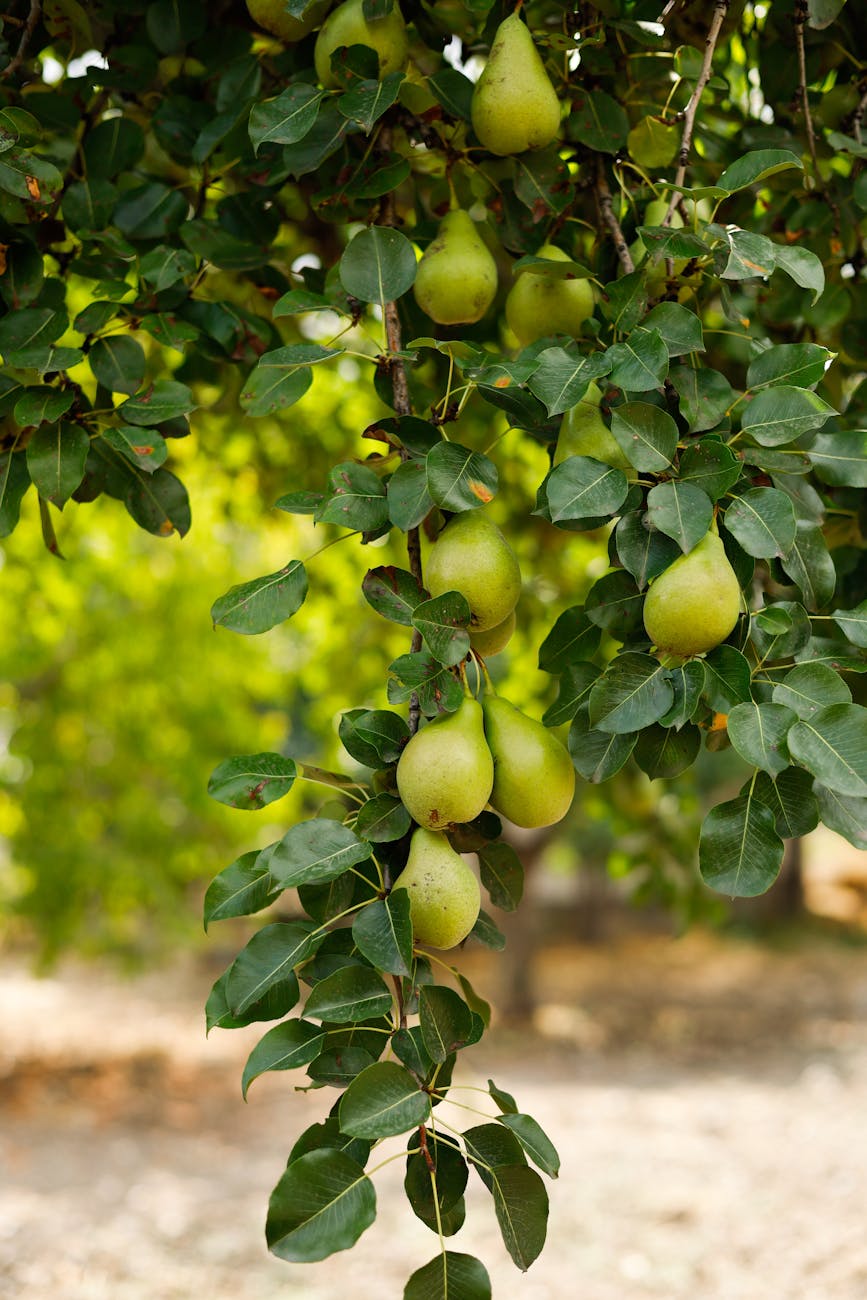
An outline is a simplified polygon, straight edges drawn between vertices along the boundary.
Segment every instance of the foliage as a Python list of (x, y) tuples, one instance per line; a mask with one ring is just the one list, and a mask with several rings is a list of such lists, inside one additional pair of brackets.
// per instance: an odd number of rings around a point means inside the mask
[[(611, 568), (565, 608), (539, 644), (539, 666), (560, 681), (549, 722), (569, 726), (569, 749), (579, 775), (595, 784), (634, 764), (650, 778), (675, 777), (730, 745), (749, 767), (744, 788), (709, 811), (698, 846), (703, 881), (728, 895), (756, 895), (774, 883), (786, 839), (823, 821), (862, 843), (867, 795), (867, 710), (854, 699), (866, 661), (863, 234), (863, 78), (864, 14), (838, 0), (696, 7), (623, 0), (578, 7), (541, 0), (526, 15), (564, 110), (560, 139), (536, 152), (492, 157), (472, 135), (470, 56), (487, 54), (505, 10), (486, 1), (446, 8), (407, 3), (412, 61), (378, 79), (377, 57), (364, 44), (336, 49), (325, 91), (312, 71), (314, 36), (286, 45), (258, 34), (239, 3), (135, 5), (106, 1), (33, 7), (2, 27), (10, 51), (0, 123), (0, 240), (2, 248), (0, 527), (7, 536), (34, 497), (47, 547), (57, 550), (53, 511), (108, 495), (154, 536), (188, 531), (191, 505), (169, 455), (198, 408), (280, 419), (336, 368), (370, 394), (367, 453), (354, 440), (308, 472), (293, 464), (279, 508), (389, 553), (358, 576), (359, 602), (338, 601), (308, 559), (285, 553), (263, 577), (246, 575), (213, 603), (214, 624), (255, 636), (324, 601), (334, 633), (354, 644), (362, 625), (412, 629), (400, 654), (382, 657), (380, 700), (344, 698), (341, 738), (356, 766), (346, 775), (253, 744), (216, 771), (211, 793), (236, 808), (263, 808), (298, 780), (329, 787), (329, 804), (221, 872), (206, 897), (206, 920), (256, 914), (287, 889), (300, 911), (259, 929), (211, 991), (209, 1027), (279, 1020), (250, 1055), (243, 1087), (267, 1069), (306, 1068), (310, 1086), (340, 1091), (329, 1118), (300, 1137), (270, 1201), (267, 1242), (285, 1260), (313, 1260), (352, 1245), (377, 1212), (368, 1159), (381, 1141), (409, 1133), (406, 1188), (412, 1210), (440, 1236), (441, 1254), (409, 1279), (406, 1296), (490, 1295), (482, 1264), (444, 1245), (461, 1224), (470, 1166), (490, 1193), (506, 1251), (525, 1270), (544, 1245), (548, 1178), (558, 1171), (551, 1140), (491, 1082), (485, 1121), (458, 1134), (443, 1116), (457, 1054), (482, 1036), (490, 1011), (463, 977), (439, 986), (391, 891), (407, 858), (408, 832), (395, 792), (394, 765), (421, 716), (457, 709), (466, 679), (479, 688), (484, 665), (467, 650), (467, 606), (425, 591), (420, 531), (433, 540), (447, 515), (488, 506), (507, 528), (559, 529), (563, 554), (606, 527)], [(681, 659), (656, 652), (642, 625), (647, 585), (700, 543), (716, 527), (742, 591), (742, 612), (722, 645)], [(501, 285), (493, 310), (473, 325), (437, 329), (411, 297), (417, 262), (451, 203), (471, 211), (497, 260)], [(519, 347), (500, 322), (512, 275), (592, 282), (596, 310), (579, 328)], [(570, 455), (533, 481), (508, 473), (503, 421), (543, 458), (592, 381), (603, 387), (602, 415), (619, 456)], [(480, 852), (483, 884), (499, 906), (518, 903), (520, 870), (503, 870), (500, 820), (488, 812), (449, 833), (457, 849)], [(395, 19), (395, 0), (363, 0), (365, 20)], [(473, 937), (497, 949), (503, 938), (483, 911)], [(77, 72), (72, 57), (95, 47), (105, 58)], [(457, 35), (460, 67), (440, 54)], [(537, 256), (548, 243), (566, 260)]]

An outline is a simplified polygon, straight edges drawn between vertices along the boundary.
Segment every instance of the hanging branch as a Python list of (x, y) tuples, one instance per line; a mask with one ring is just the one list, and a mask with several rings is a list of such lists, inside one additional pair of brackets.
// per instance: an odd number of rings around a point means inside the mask
[(799, 88), (809, 149), (813, 167), (813, 186), (822, 188), (819, 174), (815, 135), (809, 103), (807, 85), (804, 31), (809, 15), (808, 0), (797, 0), (794, 16), (794, 21), (799, 73)]
[(0, 75), (0, 80), (9, 78), (15, 74), (24, 62), (29, 44), (39, 20), (41, 9), (41, 0), (31, 0), (29, 13), (22, 34), (16, 54)]
[[(399, 417), (411, 414), (412, 408), (404, 362), (400, 354), (402, 350), (402, 333), (397, 302), (384, 302), (383, 309), (388, 355), (388, 363), (394, 399), (394, 410)], [(420, 536), (419, 527), (407, 531), (407, 551), (410, 571), (420, 587), (423, 587)], [(414, 691), (410, 698), (408, 714), (408, 724), (411, 736), (417, 732), (420, 724), (421, 714), (418, 694)], [(381, 211), (382, 225), (396, 226), (396, 217), (393, 193), (389, 192), (383, 200)], [(388, 152), (391, 145), (391, 129), (386, 124), (380, 133), (378, 144), (380, 151)], [(414, 628), (411, 643), (411, 653), (418, 653), (422, 647), (421, 633)], [(407, 453), (402, 449), (402, 459), (407, 459)]]
[(704, 90), (711, 75), (713, 58), (718, 38), (729, 7), (729, 0), (716, 0), (714, 11), (705, 45), (704, 57), (701, 71), (689, 101), (683, 114), (683, 131), (678, 158), (678, 166), (673, 189), (662, 225), (669, 226), (680, 196), (679, 191), (683, 184), (688, 164), (697, 111)]
[(626, 274), (631, 273), (634, 269), (634, 264), (619, 223), (614, 212), (612, 196), (605, 173), (604, 163), (600, 157), (597, 161), (596, 196), (601, 216), (610, 233), (619, 259)]

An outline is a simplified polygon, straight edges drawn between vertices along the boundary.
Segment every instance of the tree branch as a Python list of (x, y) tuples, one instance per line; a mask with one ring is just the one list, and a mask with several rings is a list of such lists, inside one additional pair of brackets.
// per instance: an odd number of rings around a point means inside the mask
[(596, 192), (600, 213), (610, 233), (619, 259), (626, 273), (630, 273), (635, 269), (634, 264), (619, 223), (613, 209), (613, 202), (611, 193), (605, 173), (604, 161), (599, 156), (597, 163)]
[(26, 56), (27, 48), (33, 35), (41, 13), (41, 0), (31, 0), (29, 13), (22, 34), (16, 54), (0, 75), (0, 80), (8, 78), (15, 74), (23, 63)]
[(818, 164), (815, 135), (809, 103), (806, 75), (806, 64), (804, 31), (809, 15), (807, 0), (797, 0), (794, 15), (794, 21), (799, 73), (799, 87), (809, 150), (813, 167), (813, 187), (822, 188)]
[(716, 0), (715, 6), (706, 41), (702, 68), (692, 94), (683, 115), (684, 126), (678, 158), (678, 167), (674, 183), (674, 187), (662, 225), (669, 226), (680, 196), (679, 191), (683, 184), (688, 164), (697, 111), (703, 92), (712, 73), (712, 62), (718, 38), (729, 7), (729, 0)]

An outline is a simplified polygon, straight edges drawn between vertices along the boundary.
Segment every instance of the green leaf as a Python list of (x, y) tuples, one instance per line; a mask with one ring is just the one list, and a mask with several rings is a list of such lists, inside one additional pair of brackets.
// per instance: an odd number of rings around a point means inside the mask
[(781, 559), (782, 568), (799, 588), (808, 609), (813, 610), (819, 609), (832, 598), (836, 585), (836, 570), (820, 528), (808, 526), (798, 526), (792, 548)]
[[(421, 1133), (413, 1133), (409, 1139), (404, 1188), (413, 1213), (433, 1231), (437, 1232), (441, 1224), (444, 1235), (451, 1235), (463, 1225), (465, 1214), (463, 1197), (468, 1177), (468, 1168), (456, 1139), (431, 1132), (425, 1134), (425, 1153), (421, 1151)], [(428, 1160), (435, 1166), (429, 1169)]]
[(268, 905), (278, 894), (266, 866), (257, 861), (259, 850), (251, 850), (237, 859), (217, 875), (209, 886), (205, 896), (203, 908), (205, 931), (212, 921), (253, 914)]
[(826, 787), (820, 783), (816, 783), (814, 787), (819, 813), (824, 824), (845, 838), (858, 849), (867, 849), (867, 797), (860, 798), (853, 796), (842, 795)]
[[(308, 1017), (337, 1024), (356, 1023), (370, 1018), (388, 1014), (392, 1008), (392, 994), (378, 973), (368, 967), (352, 965), (340, 968), (318, 982), (307, 998), (305, 1012)], [(364, 1137), (370, 1134), (357, 1134)]]
[(781, 171), (794, 168), (803, 170), (803, 162), (795, 153), (784, 149), (766, 149), (748, 152), (727, 167), (717, 181), (718, 187), (730, 193), (746, 188), (764, 179)]
[(326, 1148), (306, 1153), (290, 1164), (271, 1194), (266, 1224), (266, 1237), (269, 1251), (288, 1262), (303, 1263), (321, 1260), (338, 1251), (351, 1248), (374, 1220), (376, 1213), (376, 1198), (373, 1185), (359, 1164), (341, 1151)]
[(139, 393), (120, 404), (116, 410), (122, 421), (138, 426), (147, 426), (158, 425), (189, 413), (196, 407), (191, 391), (186, 385), (172, 380), (157, 380)]
[(811, 625), (806, 610), (799, 604), (791, 602), (779, 602), (758, 612), (751, 622), (750, 637), (760, 657), (766, 661), (773, 662), (793, 656), (807, 644), (811, 635)]
[(419, 526), (427, 516), (434, 504), (428, 489), (426, 466), (416, 461), (408, 461), (398, 467), (387, 482), (388, 515), (392, 523), (403, 531), (408, 531)]
[(572, 722), (567, 743), (570, 755), (577, 772), (585, 779), (593, 783), (604, 781), (621, 770), (635, 747), (637, 738), (637, 733), (615, 734), (590, 727), (588, 710), (582, 705)]
[(151, 181), (126, 190), (122, 193), (115, 208), (113, 220), (115, 224), (124, 234), (133, 239), (161, 239), (178, 229), (190, 213), (189, 202), (182, 192), (158, 181)]
[(492, 1293), (489, 1275), (481, 1262), (472, 1255), (449, 1251), (444, 1251), (411, 1275), (403, 1291), (403, 1300), (490, 1300)]
[(791, 709), (780, 703), (756, 703), (751, 701), (736, 705), (729, 714), (727, 720), (728, 734), (734, 748), (746, 762), (775, 776), (788, 767), (790, 762), (786, 742), (786, 736), (790, 728), (797, 720), (797, 716)]
[(416, 270), (416, 256), (410, 241), (398, 231), (390, 227), (371, 226), (355, 235), (341, 257), (339, 268), (340, 280), (347, 293), (362, 302), (384, 303), (398, 298), (409, 290), (415, 280)]
[(633, 578), (623, 570), (618, 569), (604, 575), (596, 582), (587, 594), (585, 612), (591, 621), (621, 641), (625, 641), (631, 633), (641, 627), (643, 598)]
[(72, 182), (65, 191), (62, 202), (62, 215), (71, 230), (77, 232), (103, 231), (110, 221), (119, 196), (115, 186), (107, 180), (88, 177), (81, 181)]
[(634, 752), (635, 762), (652, 779), (666, 778), (670, 779), (678, 776), (693, 764), (701, 747), (701, 734), (697, 726), (683, 725), (679, 728), (655, 724), (640, 731)]
[(427, 80), (428, 87), (442, 106), (452, 117), (470, 121), (472, 96), (474, 83), (456, 69), (448, 66), (444, 66)]
[(867, 648), (867, 598), (856, 607), (850, 610), (838, 609), (832, 612), (831, 616), (851, 643), (860, 647)]
[[(662, 726), (680, 728), (686, 725), (694, 716), (706, 684), (706, 671), (704, 661), (697, 659), (692, 659), (681, 665), (670, 670), (669, 677), (674, 696), (674, 701), (670, 709), (665, 713), (660, 721)], [(747, 664), (747, 691), (749, 691), (749, 667)]]
[(779, 385), (758, 393), (748, 404), (742, 416), (742, 426), (756, 442), (765, 447), (775, 447), (791, 443), (805, 433), (822, 427), (830, 417), (836, 414), (835, 410), (820, 397), (808, 389), (786, 385)]
[(468, 628), (471, 615), (470, 607), (465, 597), (459, 592), (453, 591), (420, 603), (413, 612), (412, 625), (419, 632), (432, 655), (444, 665), (452, 666), (461, 662), (469, 652), (470, 644)]
[(495, 951), (503, 951), (506, 942), (505, 937), (496, 925), (490, 915), (482, 909), (473, 927), (470, 937), (474, 938), (487, 947)]
[(548, 673), (562, 673), (572, 664), (592, 658), (601, 640), (601, 630), (589, 620), (582, 606), (574, 606), (560, 614), (539, 648), (538, 667)]
[(553, 1178), (557, 1178), (560, 1166), (560, 1159), (555, 1147), (536, 1120), (527, 1114), (507, 1113), (499, 1116), (499, 1122), (509, 1128), (517, 1137), (524, 1151), (538, 1168)]
[(750, 665), (744, 655), (732, 646), (722, 645), (708, 654), (704, 661), (705, 673), (704, 697), (713, 710), (728, 713), (735, 704), (749, 701), (751, 694), (750, 688), (751, 676)]
[(718, 371), (703, 366), (697, 370), (687, 366), (677, 366), (670, 369), (669, 378), (680, 398), (680, 413), (686, 421), (690, 432), (699, 432), (715, 428), (723, 418), (735, 399), (734, 392), (727, 378)]
[(413, 615), (418, 606), (429, 599), (428, 593), (420, 587), (416, 578), (407, 571), (391, 566), (382, 566), (368, 571), (362, 583), (363, 594), (373, 609), (387, 619), (404, 626), (412, 626)]
[(250, 1053), (245, 1064), (242, 1077), (242, 1095), (246, 1099), (250, 1084), (263, 1073), (294, 1069), (309, 1064), (321, 1052), (327, 1033), (322, 1027), (303, 1020), (294, 1019), (278, 1025), (268, 1031)]
[(278, 97), (254, 105), (249, 117), (249, 136), (256, 155), (263, 143), (290, 145), (304, 139), (312, 129), (317, 120), (324, 92), (304, 82), (291, 83)]
[(409, 831), (411, 823), (410, 815), (399, 799), (386, 793), (381, 793), (366, 802), (360, 809), (354, 826), (359, 835), (372, 843), (387, 843), (401, 838)]
[(596, 664), (580, 661), (566, 666), (560, 679), (558, 696), (555, 702), (548, 707), (542, 717), (543, 724), (549, 727), (555, 727), (572, 720), (582, 704), (586, 703), (590, 689), (601, 673)]
[(88, 355), (90, 366), (99, 383), (110, 392), (122, 392), (132, 395), (138, 391), (144, 378), (146, 362), (144, 350), (136, 340), (124, 335), (114, 335), (95, 341)]
[(279, 571), (233, 587), (212, 605), (211, 616), (214, 624), (245, 635), (253, 635), (265, 632), (294, 615), (304, 602), (308, 588), (306, 571), (300, 561), (294, 560)]
[(833, 355), (827, 348), (810, 343), (776, 345), (759, 354), (750, 364), (747, 374), (748, 387), (753, 390), (772, 385), (795, 386), (801, 388), (810, 388), (821, 380)]
[(137, 474), (133, 471), (133, 481), (127, 492), (124, 503), (132, 518), (144, 529), (155, 536), (168, 537), (176, 530), (181, 538), (188, 532), (191, 525), (190, 503), (186, 489), (176, 476), (164, 468), (159, 468), (150, 475)]
[(673, 481), (657, 484), (647, 495), (647, 519), (654, 528), (675, 540), (685, 554), (690, 551), (708, 534), (713, 518), (713, 506), (707, 494), (693, 483)]
[(219, 764), (208, 780), (208, 794), (217, 801), (238, 809), (257, 810), (282, 797), (292, 788), (297, 772), (294, 760), (275, 753), (258, 754), (232, 757)]
[(15, 403), (14, 418), (17, 424), (23, 428), (39, 426), (46, 423), (55, 423), (70, 409), (75, 397), (74, 389), (63, 389), (47, 386), (26, 387)]
[(341, 95), (337, 101), (338, 108), (342, 114), (359, 125), (363, 131), (370, 132), (374, 124), (396, 100), (404, 77), (404, 73), (395, 71), (387, 74), (380, 80), (364, 80), (353, 85), (351, 90)]
[(486, 843), (478, 852), (481, 881), (494, 905), (505, 911), (514, 911), (520, 902), (523, 893), (524, 879), (523, 867), (513, 847), (505, 843)]
[(352, 462), (343, 462), (330, 469), (328, 482), (331, 494), (317, 513), (315, 521), (336, 524), (358, 532), (377, 532), (388, 523), (388, 509), (385, 486), (377, 475), (370, 467)]
[(206, 1025), (208, 1034), (215, 1027), (228, 1029), (245, 1027), (249, 1024), (278, 1019), (288, 1014), (298, 1001), (299, 993), (298, 979), (292, 971), (269, 988), (260, 999), (254, 1002), (241, 1014), (234, 1014), (229, 1005), (227, 992), (232, 966), (215, 981), (206, 1005)]
[(609, 516), (615, 513), (626, 497), (629, 483), (622, 471), (585, 456), (571, 456), (552, 471), (547, 481), (547, 498), (553, 522), (601, 516)]
[(826, 664), (812, 663), (803, 663), (792, 668), (773, 689), (773, 701), (794, 711), (799, 718), (809, 720), (824, 708), (837, 703), (851, 703), (852, 697), (849, 688), (839, 673)]
[(426, 1050), (432, 1061), (442, 1064), (451, 1055), (466, 1045), (472, 1034), (472, 1014), (466, 1003), (454, 990), (438, 985), (422, 987), (419, 994), (419, 1011), (422, 1040)]
[(161, 245), (142, 256), (139, 260), (139, 274), (142, 280), (151, 285), (154, 291), (160, 293), (194, 273), (196, 268), (196, 261), (192, 254), (185, 250), (166, 245)]
[[(722, 230), (722, 237), (729, 247), (729, 256), (725, 266), (721, 273), (721, 278), (738, 281), (758, 277), (766, 279), (773, 273), (776, 265), (776, 245), (765, 236), (735, 227), (727, 227)], [(721, 227), (715, 227), (715, 231), (720, 231)]]
[(243, 386), (240, 398), (241, 407), (255, 418), (285, 410), (296, 403), (308, 390), (312, 382), (311, 367), (340, 354), (338, 350), (326, 348), (316, 344), (296, 344), (274, 350), (263, 355)]
[(659, 720), (673, 703), (673, 692), (664, 667), (653, 656), (629, 652), (620, 656), (612, 662), (591, 690), (589, 699), (590, 719), (595, 729), (611, 733), (621, 734), (634, 732)]
[(773, 812), (751, 792), (712, 808), (702, 824), (699, 846), (699, 860), (701, 875), (710, 888), (733, 897), (752, 897), (767, 891), (778, 875), (782, 862), (783, 844), (775, 829)]
[(788, 742), (792, 758), (832, 791), (861, 798), (867, 796), (867, 709), (859, 705), (848, 703), (837, 703), (823, 709), (809, 719), (801, 719), (789, 732)]
[[(754, 797), (766, 804), (773, 812), (776, 832), (782, 839), (797, 838), (808, 833), (818, 825), (818, 808), (816, 799), (812, 791), (812, 777), (802, 769), (792, 765), (775, 777), (760, 771), (752, 784)], [(743, 793), (748, 792), (745, 786)]]
[(815, 305), (824, 292), (826, 280), (823, 263), (817, 255), (806, 247), (793, 245), (779, 244), (775, 246), (775, 258), (777, 268), (784, 271), (800, 287), (812, 290), (812, 304)]
[(569, 136), (589, 149), (614, 154), (626, 145), (629, 129), (629, 121), (621, 104), (601, 90), (585, 91), (579, 87), (573, 98), (568, 123)]
[(21, 501), (31, 482), (24, 452), (11, 454), (7, 453), (0, 454), (0, 538), (10, 535), (18, 523)]
[(819, 478), (827, 484), (862, 488), (867, 487), (867, 430), (825, 434), (817, 434), (807, 452)]
[(611, 360), (603, 353), (598, 352), (585, 356), (577, 355), (559, 346), (546, 348), (539, 356), (538, 363), (528, 380), (528, 388), (545, 404), (549, 416), (553, 417), (570, 409), (583, 397), (590, 382), (608, 373), (611, 367)]
[(425, 1121), (430, 1113), (430, 1101), (406, 1068), (394, 1062), (376, 1062), (361, 1073), (348, 1087), (340, 1103), (339, 1114), (342, 1131), (356, 1137), (379, 1138), (399, 1134)]
[(632, 332), (627, 340), (613, 345), (608, 349), (607, 357), (611, 365), (610, 382), (628, 391), (643, 392), (661, 387), (667, 375), (669, 364), (669, 351), (659, 330), (639, 327)]
[(353, 831), (339, 822), (326, 818), (312, 818), (292, 826), (268, 853), (267, 864), (273, 879), (281, 888), (288, 888), (303, 884), (329, 881), (370, 856), (370, 845), (356, 836)]
[(85, 430), (77, 424), (62, 423), (39, 427), (28, 442), (26, 451), (27, 467), (31, 479), (41, 497), (61, 508), (82, 481), (91, 442)]
[(795, 513), (791, 499), (783, 492), (773, 488), (761, 487), (749, 490), (735, 497), (725, 512), (725, 527), (749, 555), (761, 558), (786, 555), (794, 545), (797, 528)]
[(657, 331), (664, 341), (670, 357), (685, 355), (692, 352), (705, 350), (701, 320), (697, 314), (679, 303), (665, 302), (654, 307), (642, 321), (642, 328)]
[(492, 1188), (495, 1210), (503, 1241), (516, 1266), (523, 1271), (527, 1270), (543, 1248), (547, 1232), (548, 1196), (540, 1176), (526, 1165), (505, 1165), (496, 1167), (492, 1174)]
[(615, 530), (617, 554), (624, 567), (633, 577), (639, 588), (643, 589), (651, 579), (666, 569), (680, 552), (677, 543), (672, 539), (648, 526), (641, 511), (635, 511), (620, 517)]
[(472, 451), (456, 442), (440, 442), (428, 452), (425, 462), (427, 489), (433, 501), (444, 510), (451, 510), (457, 513), (487, 505), (496, 494), (498, 478), (496, 464), (480, 452)]
[(409, 912), (409, 897), (406, 891), (399, 890), (384, 899), (376, 899), (357, 914), (352, 927), (353, 938), (359, 951), (380, 970), (399, 976), (410, 976), (412, 961), (412, 928)]
[(420, 707), (425, 716), (431, 717), (441, 712), (451, 712), (457, 709), (463, 698), (463, 687), (451, 671), (431, 655), (423, 653), (412, 653), (398, 657), (389, 667), (390, 677), (387, 686), (389, 703), (403, 703), (409, 700), (414, 693), (418, 694)]
[(163, 464), (168, 454), (167, 442), (160, 433), (153, 429), (146, 429), (133, 425), (107, 426), (101, 430), (100, 436), (104, 442), (137, 468), (150, 475)]
[(410, 737), (408, 725), (402, 717), (388, 710), (375, 710), (353, 709), (342, 713), (338, 731), (341, 741), (349, 754), (359, 762), (371, 768), (379, 768), (396, 762)]
[(639, 470), (655, 472), (666, 469), (672, 462), (677, 447), (678, 433), (674, 419), (664, 411), (650, 403), (638, 402), (628, 402), (611, 412), (611, 432), (632, 465)]
[(295, 968), (307, 959), (322, 940), (323, 936), (315, 931), (312, 923), (295, 921), (287, 923), (280, 922), (267, 925), (253, 936), (230, 967), (227, 984), (227, 1001), (233, 1015), (241, 1015), (260, 1000), (277, 984), (292, 979)]
[(89, 178), (110, 178), (133, 167), (145, 151), (145, 140), (142, 128), (128, 117), (116, 116), (99, 123), (85, 136), (83, 148)]

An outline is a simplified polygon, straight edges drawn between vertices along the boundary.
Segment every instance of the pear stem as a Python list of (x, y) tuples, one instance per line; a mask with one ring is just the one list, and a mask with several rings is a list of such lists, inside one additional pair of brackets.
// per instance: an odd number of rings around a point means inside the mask
[(480, 668), (485, 680), (485, 692), (495, 696), (496, 692), (494, 687), (483, 657), (476, 651), (472, 651), (473, 655), (478, 668)]

